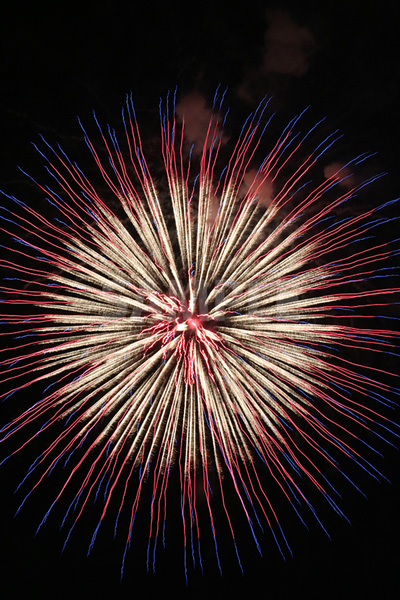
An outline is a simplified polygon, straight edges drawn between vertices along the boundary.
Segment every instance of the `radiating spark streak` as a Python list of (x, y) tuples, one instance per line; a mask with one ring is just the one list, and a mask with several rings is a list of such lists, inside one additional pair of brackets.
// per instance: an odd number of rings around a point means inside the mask
[[(266, 142), (268, 98), (264, 100), (244, 124), (227, 165), (219, 172), (223, 122), (217, 110), (209, 122), (196, 174), (195, 160), (185, 152), (185, 118), (179, 128), (170, 107), (160, 104), (162, 153), (168, 192), (158, 190), (147, 162), (130, 96), (122, 115), (124, 135), (120, 140), (110, 126), (104, 131), (95, 116), (101, 146), (92, 142), (81, 124), (84, 140), (98, 170), (101, 187), (91, 181), (60, 147), (54, 148), (43, 139), (47, 169), (56, 187), (37, 184), (52, 208), (47, 216), (10, 195), (1, 210), (4, 233), (17, 245), (0, 264), (14, 275), (5, 279), (3, 287), (5, 334), (14, 337), (1, 362), (4, 382), (11, 387), (3, 397), (49, 381), (42, 398), (2, 428), (2, 442), (32, 425), (39, 429), (10, 454), (19, 452), (40, 435), (49, 440), (23, 480), (37, 478), (17, 510), (59, 464), (64, 464), (64, 480), (38, 528), (42, 526), (60, 499), (75, 490), (62, 524), (68, 530), (66, 542), (92, 500), (103, 501), (89, 547), (90, 553), (103, 520), (114, 512), (116, 533), (122, 515), (128, 507), (129, 519), (122, 571), (146, 490), (151, 489), (147, 567), (154, 569), (157, 546), (164, 544), (172, 475), (178, 473), (185, 574), (189, 560), (203, 568), (200, 538), (204, 539), (203, 515), (207, 513), (219, 570), (218, 531), (224, 527), (217, 517), (217, 492), (239, 567), (243, 568), (236, 536), (231, 494), (226, 491), (227, 480), (259, 552), (259, 536), (266, 522), (282, 555), (291, 553), (264, 471), (304, 525), (302, 503), (325, 529), (303, 484), (306, 479), (339, 515), (346, 518), (336, 501), (337, 491), (324, 475), (324, 467), (337, 472), (358, 489), (341, 465), (348, 459), (375, 478), (381, 475), (359, 450), (368, 447), (370, 434), (390, 442), (395, 426), (379, 407), (394, 407), (391, 368), (379, 359), (396, 355), (398, 332), (384, 326), (375, 311), (384, 312), (399, 289), (381, 281), (394, 273), (390, 260), (398, 252), (396, 243), (379, 235), (379, 229), (396, 218), (386, 213), (393, 201), (356, 213), (349, 211), (353, 197), (384, 174), (343, 190), (348, 171), (368, 158), (360, 154), (319, 184), (311, 184), (313, 170), (340, 136), (335, 131), (310, 150), (310, 141), (323, 121), (304, 133), (300, 129), (305, 110), (294, 118), (273, 143), (250, 185), (244, 180)], [(265, 182), (274, 185), (269, 203), (260, 200)], [(119, 215), (110, 208), (109, 198), (121, 206)], [(217, 93), (215, 107), (223, 101)]]

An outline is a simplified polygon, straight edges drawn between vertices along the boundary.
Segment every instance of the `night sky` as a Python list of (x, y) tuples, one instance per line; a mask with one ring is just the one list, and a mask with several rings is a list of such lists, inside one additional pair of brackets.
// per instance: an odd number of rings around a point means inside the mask
[[(218, 85), (227, 88), (226, 104), (230, 109), (232, 135), (265, 95), (273, 95), (272, 106), (286, 120), (309, 105), (315, 121), (326, 116), (331, 130), (338, 128), (344, 133), (337, 150), (345, 158), (361, 152), (378, 152), (371, 161), (375, 172), (388, 171), (378, 202), (400, 196), (398, 139), (400, 135), (399, 78), (400, 42), (400, 5), (395, 1), (265, 1), (185, 3), (171, 1), (124, 2), (100, 0), (93, 2), (19, 2), (2, 10), (0, 22), (2, 51), (0, 65), (0, 188), (28, 202), (33, 188), (17, 169), (17, 164), (39, 179), (43, 169), (31, 144), (41, 134), (52, 142), (59, 141), (80, 164), (90, 161), (77, 120), (77, 114), (91, 132), (93, 108), (102, 121), (120, 128), (120, 111), (127, 92), (132, 91), (142, 136), (151, 139), (158, 133), (158, 99), (177, 87), (180, 95), (195, 93), (211, 100)], [(388, 600), (400, 597), (399, 509), (400, 503), (399, 453), (381, 445), (386, 458), (378, 464), (391, 483), (361, 477), (360, 484), (367, 497), (344, 490), (344, 509), (352, 525), (321, 509), (331, 542), (316, 525), (308, 533), (293, 517), (287, 525), (294, 557), (284, 563), (267, 534), (261, 557), (250, 547), (244, 576), (231, 561), (221, 578), (212, 561), (202, 577), (195, 573), (187, 589), (177, 553), (181, 552), (180, 542), (173, 539), (166, 555), (160, 552), (155, 575), (146, 574), (145, 551), (128, 561), (124, 581), (118, 582), (123, 545), (104, 536), (90, 558), (86, 558), (91, 522), (78, 533), (61, 556), (63, 540), (55, 518), (34, 538), (35, 531), (57, 488), (57, 482), (46, 484), (44, 490), (30, 500), (15, 520), (13, 515), (24, 494), (12, 494), (35, 455), (30, 450), (1, 468), (2, 487), (0, 585), (0, 598), (150, 598), (258, 598), (274, 600), (297, 597), (310, 599), (353, 598)], [(1, 405), (0, 417), (4, 422), (16, 407)]]

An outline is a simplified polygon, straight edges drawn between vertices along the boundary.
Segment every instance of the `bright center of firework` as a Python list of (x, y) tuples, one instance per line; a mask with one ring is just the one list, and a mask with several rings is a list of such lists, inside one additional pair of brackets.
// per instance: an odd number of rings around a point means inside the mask
[(207, 326), (208, 318), (207, 320), (207, 315), (197, 315), (188, 311), (186, 311), (176, 319), (177, 324), (176, 331), (189, 331), (196, 332), (199, 328), (203, 326)]
[(200, 312), (193, 297), (183, 302), (176, 297), (167, 295), (157, 292), (153, 292), (146, 297), (149, 302), (149, 312), (145, 318), (148, 325), (142, 331), (142, 335), (147, 338), (144, 349), (144, 357), (152, 349), (161, 351), (161, 357), (165, 364), (169, 359), (175, 359), (183, 368), (185, 384), (192, 385), (195, 381), (195, 371), (201, 362), (204, 365), (209, 376), (213, 379), (213, 365), (216, 361), (221, 348), (222, 340), (215, 328), (215, 320), (210, 314)]

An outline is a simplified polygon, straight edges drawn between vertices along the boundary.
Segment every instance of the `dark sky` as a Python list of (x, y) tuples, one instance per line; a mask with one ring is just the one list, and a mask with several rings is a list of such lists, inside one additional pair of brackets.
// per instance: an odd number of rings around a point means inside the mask
[[(0, 187), (7, 192), (30, 193), (15, 165), (29, 169), (34, 154), (30, 143), (41, 133), (52, 140), (59, 140), (78, 154), (82, 149), (82, 138), (76, 114), (87, 124), (93, 111), (117, 128), (126, 92), (132, 90), (143, 137), (156, 131), (159, 99), (177, 86), (182, 95), (195, 91), (211, 98), (218, 84), (228, 88), (227, 104), (240, 121), (267, 94), (273, 94), (274, 109), (291, 116), (310, 103), (316, 119), (326, 115), (333, 129), (339, 127), (344, 132), (343, 152), (376, 151), (376, 169), (389, 171), (385, 191), (388, 199), (399, 193), (398, 177), (400, 121), (399, 99), (400, 9), (397, 1), (264, 1), (185, 3), (171, 1), (124, 2), (100, 0), (93, 2), (20, 2), (2, 12), (0, 23), (2, 52), (0, 66)], [(357, 598), (389, 600), (399, 597), (400, 555), (398, 551), (400, 483), (398, 455), (388, 452), (389, 460), (382, 465), (393, 484), (366, 482), (368, 502), (359, 497), (347, 500), (351, 526), (332, 518), (330, 542), (319, 531), (301, 532), (293, 546), (294, 558), (283, 564), (267, 545), (264, 559), (254, 558), (243, 577), (230, 568), (222, 579), (212, 571), (196, 578), (186, 590), (181, 576), (161, 565), (157, 576), (147, 576), (142, 561), (128, 572), (122, 584), (117, 581), (121, 547), (106, 544), (88, 561), (77, 540), (62, 558), (57, 529), (52, 526), (34, 539), (31, 518), (41, 513), (39, 505), (29, 508), (13, 521), (16, 502), (11, 492), (24, 474), (22, 462), (15, 462), (5, 476), (1, 521), (1, 595), (5, 598), (155, 598), (164, 595), (176, 598), (320, 598)]]

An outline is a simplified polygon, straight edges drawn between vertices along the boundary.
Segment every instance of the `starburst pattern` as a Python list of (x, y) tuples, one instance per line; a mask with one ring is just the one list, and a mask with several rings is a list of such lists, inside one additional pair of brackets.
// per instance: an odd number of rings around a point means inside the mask
[(57, 183), (55, 188), (38, 184), (51, 206), (49, 216), (8, 195), (15, 207), (2, 207), (4, 228), (16, 242), (11, 260), (1, 260), (3, 266), (17, 273), (3, 285), (4, 305), (22, 305), (23, 311), (6, 316), (14, 340), (20, 339), (17, 354), (5, 357), (3, 380), (10, 383), (11, 393), (49, 379), (43, 397), (2, 429), (3, 441), (32, 423), (40, 434), (56, 432), (52, 441), (32, 464), (25, 479), (35, 479), (33, 489), (62, 462), (65, 480), (41, 523), (72, 486), (76, 488), (63, 523), (68, 537), (91, 500), (104, 501), (90, 547), (104, 518), (118, 505), (116, 528), (122, 507), (129, 506), (130, 515), (126, 546), (130, 544), (145, 485), (151, 488), (148, 565), (168, 517), (167, 493), (172, 471), (179, 474), (184, 547), (190, 546), (193, 560), (201, 563), (199, 501), (209, 518), (219, 564), (213, 492), (216, 488), (240, 564), (225, 488), (228, 479), (257, 546), (262, 521), (267, 522), (283, 555), (291, 552), (260, 473), (265, 469), (299, 517), (301, 504), (318, 518), (302, 484), (306, 479), (340, 515), (333, 488), (324, 475), (324, 468), (341, 473), (341, 457), (376, 476), (378, 471), (358, 452), (360, 434), (390, 435), (391, 423), (379, 413), (379, 404), (390, 405), (388, 370), (364, 357), (394, 354), (395, 331), (376, 323), (397, 290), (386, 284), (396, 246), (376, 234), (390, 220), (390, 202), (355, 213), (350, 203), (362, 189), (382, 176), (357, 184), (351, 170), (369, 157), (362, 155), (337, 168), (318, 185), (311, 183), (315, 170), (338, 136), (332, 133), (312, 148), (310, 139), (319, 125), (302, 133), (302, 114), (293, 119), (272, 144), (256, 172), (251, 169), (265, 143), (268, 101), (264, 101), (247, 120), (225, 168), (219, 171), (223, 144), (220, 99), (217, 95), (201, 154), (186, 150), (184, 120), (180, 127), (173, 116), (175, 107), (161, 109), (162, 152), (167, 185), (154, 183), (145, 158), (131, 98), (123, 114), (125, 133), (121, 141), (110, 127), (105, 134), (96, 120), (103, 144), (100, 150), (81, 128), (103, 183), (92, 183), (58, 146), (55, 150), (43, 140), (48, 170)]

